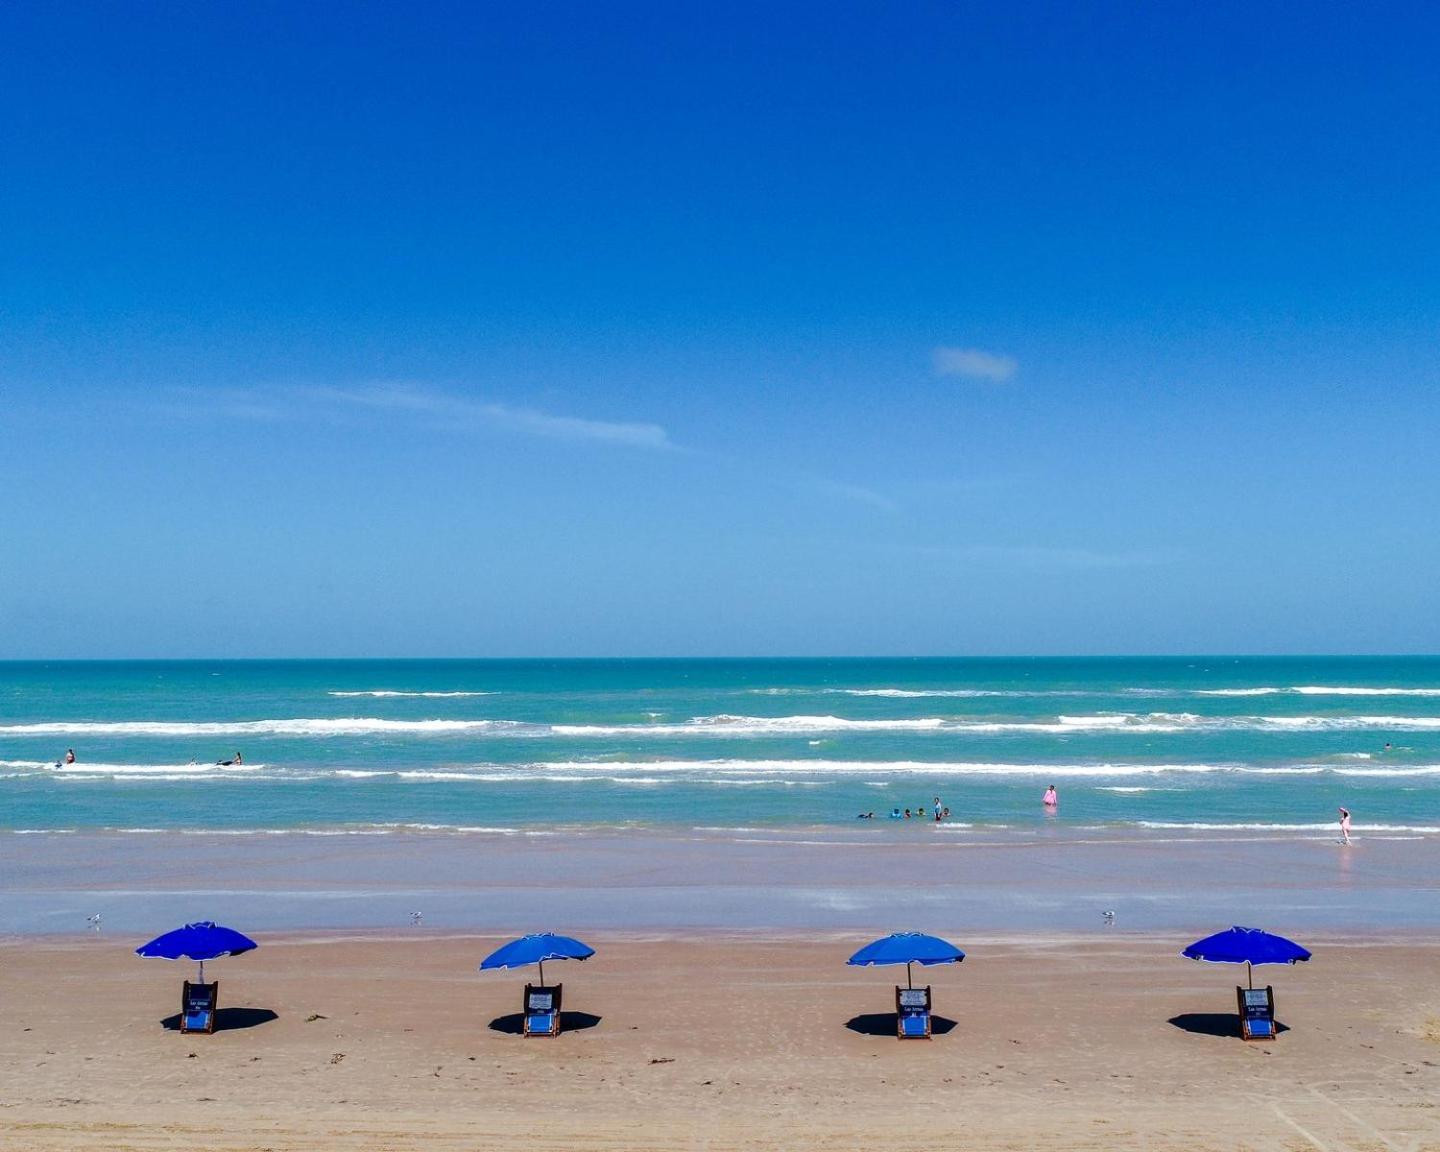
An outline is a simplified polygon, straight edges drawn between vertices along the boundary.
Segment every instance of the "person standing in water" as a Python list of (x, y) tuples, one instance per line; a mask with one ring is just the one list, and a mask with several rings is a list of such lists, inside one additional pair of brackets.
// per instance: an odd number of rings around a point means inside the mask
[(1053, 811), (1058, 808), (1058, 794), (1054, 784), (1048, 786), (1043, 796), (1042, 803), (1047, 810)]
[(1351, 843), (1351, 838), (1350, 834), (1351, 824), (1351, 815), (1348, 809), (1344, 807), (1339, 807), (1340, 821), (1341, 842), (1348, 847)]
[(940, 799), (937, 795), (933, 801), (934, 822), (941, 822), (943, 818), (943, 806)]
[(71, 749), (67, 749), (64, 759), (65, 765), (74, 764), (76, 761), (76, 756), (73, 748)]

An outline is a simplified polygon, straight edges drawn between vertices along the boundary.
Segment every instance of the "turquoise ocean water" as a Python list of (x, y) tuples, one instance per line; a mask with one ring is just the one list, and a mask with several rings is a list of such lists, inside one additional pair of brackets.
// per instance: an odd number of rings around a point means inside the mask
[(558, 830), (587, 827), (750, 828), (852, 826), (861, 811), (885, 821), (892, 808), (918, 807), (938, 794), (952, 810), (954, 834), (1032, 828), (1046, 821), (1039, 799), (1047, 783), (1060, 789), (1059, 823), (1079, 828), (1127, 828), (1176, 835), (1219, 832), (1333, 835), (1338, 804), (1351, 807), (1360, 836), (1440, 836), (1440, 658), (1186, 658), (1088, 659), (133, 662), (0, 664), (0, 828), (9, 832), (76, 829), (383, 832), (423, 826), (460, 830)]

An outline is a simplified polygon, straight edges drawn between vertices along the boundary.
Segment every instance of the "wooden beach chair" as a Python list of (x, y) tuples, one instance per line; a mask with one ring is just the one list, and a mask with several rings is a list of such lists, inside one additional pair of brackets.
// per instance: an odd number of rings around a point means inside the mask
[(916, 988), (896, 986), (897, 1037), (901, 1039), (930, 1039), (932, 1034), (931, 1021), (931, 987)]
[(1263, 988), (1244, 988), (1236, 986), (1241, 1038), (1247, 1041), (1267, 1041), (1276, 1038), (1276, 1033), (1273, 989), (1270, 985)]
[(525, 1037), (540, 1036), (557, 1036), (561, 1029), (561, 997), (563, 984), (548, 986), (527, 984), (524, 989), (523, 1012), (523, 1033)]
[(180, 1032), (185, 1033), (197, 1032), (214, 1033), (218, 998), (218, 981), (209, 983), (194, 983), (184, 981), (182, 993), (182, 1009), (180, 1017)]

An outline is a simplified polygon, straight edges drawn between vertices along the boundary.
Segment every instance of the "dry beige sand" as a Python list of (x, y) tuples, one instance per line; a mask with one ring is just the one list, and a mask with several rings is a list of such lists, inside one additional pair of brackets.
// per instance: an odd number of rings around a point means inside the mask
[(138, 960), (121, 941), (13, 939), (0, 946), (0, 1149), (313, 1149), (981, 1149), (1440, 1149), (1440, 943), (1318, 942), (1308, 967), (1261, 970), (1276, 985), (1281, 1019), (1293, 1029), (1268, 1046), (1208, 1033), (1228, 1027), (1237, 970), (1180, 960), (1177, 941), (1097, 934), (1082, 940), (969, 938), (955, 934), (971, 953), (965, 965), (930, 971), (938, 1012), (957, 1024), (928, 1044), (851, 1030), (846, 1021), (891, 1007), (895, 970), (846, 968), (844, 959), (863, 939), (591, 938), (600, 952), (586, 964), (558, 964), (546, 974), (566, 980), (566, 1008), (602, 1019), (554, 1040), (522, 1039), (487, 1026), (518, 1008), (524, 973), (478, 973), (475, 966), (496, 940), (426, 936), (267, 940), (258, 953), (215, 963), (223, 1008), (255, 1009), (215, 1036), (185, 1036), (163, 1029), (190, 966)]

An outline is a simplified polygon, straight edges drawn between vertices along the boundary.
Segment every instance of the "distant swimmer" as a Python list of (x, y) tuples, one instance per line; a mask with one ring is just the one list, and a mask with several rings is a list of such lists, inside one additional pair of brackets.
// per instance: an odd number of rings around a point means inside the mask
[(1053, 784), (1048, 787), (1043, 796), (1042, 804), (1049, 809), (1054, 809), (1058, 808), (1058, 792)]
[(243, 757), (241, 753), (237, 751), (231, 760), (224, 760), (216, 762), (218, 766), (235, 766), (243, 764)]
[(1344, 807), (1339, 807), (1340, 821), (1341, 843), (1347, 846), (1351, 844), (1351, 815), (1348, 809)]
[(65, 764), (74, 764), (76, 761), (76, 756), (73, 749), (67, 749), (64, 759)]

